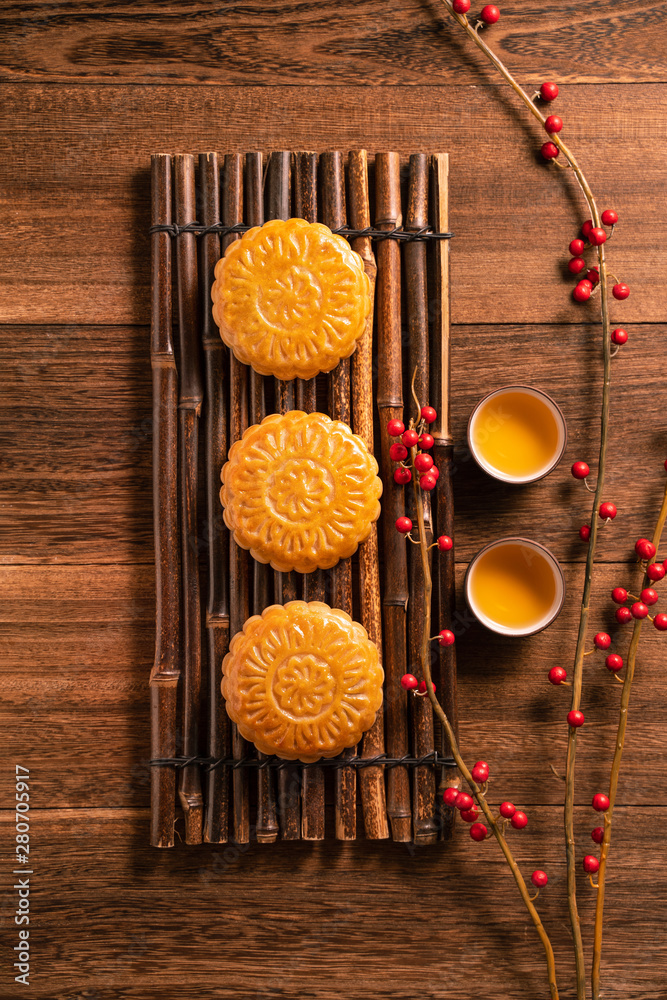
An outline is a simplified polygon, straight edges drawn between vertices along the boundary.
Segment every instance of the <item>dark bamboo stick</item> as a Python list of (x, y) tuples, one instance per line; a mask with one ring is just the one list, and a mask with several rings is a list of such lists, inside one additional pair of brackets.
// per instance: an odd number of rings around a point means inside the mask
[[(182, 747), (185, 756), (197, 755), (199, 751), (198, 738), (201, 703), (201, 618), (198, 555), (197, 509), (198, 477), (198, 428), (203, 396), (198, 327), (198, 273), (196, 236), (182, 233), (176, 246), (179, 335), (181, 376), (179, 386), (179, 443), (183, 633), (184, 649)], [(185, 819), (185, 843), (192, 844), (202, 843), (203, 803), (200, 769), (196, 764), (181, 768), (179, 783), (179, 796)], [(177, 154), (174, 159), (175, 222), (181, 226), (196, 220), (195, 172), (194, 157), (190, 154)]]
[[(176, 753), (176, 699), (180, 673), (179, 656), (180, 591), (179, 586), (178, 524), (177, 425), (178, 379), (172, 340), (171, 238), (167, 232), (156, 232), (151, 238), (152, 301), (150, 346), (153, 399), (153, 501), (156, 589), (155, 652), (150, 678), (151, 728), (151, 754), (153, 758), (174, 757)], [(174, 842), (175, 800), (176, 784), (174, 768), (156, 767), (151, 770), (151, 845), (158, 847), (172, 847)], [(172, 220), (171, 157), (165, 153), (151, 157), (151, 225), (170, 224)]]
[[(390, 419), (403, 419), (400, 248), (394, 240), (378, 242), (376, 253), (378, 270), (376, 287), (378, 340), (378, 385), (377, 390), (381, 444), (381, 467), (384, 486), (381, 517), (385, 571), (383, 599), (387, 748), (391, 757), (399, 757), (408, 753), (407, 700), (399, 681), (406, 670), (406, 611), (408, 600), (406, 542), (395, 530), (395, 520), (405, 512), (405, 491), (393, 479), (394, 466), (389, 456), (390, 440), (385, 429)], [(397, 153), (378, 153), (375, 160), (376, 188), (376, 227), (390, 229), (402, 224), (400, 197), (400, 161)], [(408, 770), (397, 766), (388, 772), (388, 809), (394, 841), (406, 842), (412, 839), (412, 819)]]
[[(435, 440), (433, 458), (440, 472), (436, 494), (435, 527), (437, 535), (445, 534), (454, 539), (454, 510), (452, 480), (453, 460), (453, 444), (450, 413), (450, 306), (449, 283), (449, 241), (437, 241), (435, 248), (435, 307), (432, 342), (431, 400), (439, 415), (432, 431)], [(434, 583), (436, 610), (436, 630), (453, 627), (456, 608), (455, 546), (447, 552), (437, 554)], [(458, 739), (457, 679), (455, 646), (439, 648), (439, 656), (434, 665), (434, 677), (444, 710)], [(449, 154), (436, 154), (432, 159), (433, 195), (433, 225), (437, 231), (448, 232), (448, 188)], [(443, 805), (441, 827), (443, 839), (448, 839), (452, 835), (455, 812)], [(446, 755), (451, 752), (443, 728), (439, 725), (436, 731), (436, 749)], [(438, 800), (442, 801), (442, 791), (458, 770), (443, 768), (439, 777)]]
[[(242, 627), (249, 616), (250, 596), (250, 581), (249, 554), (230, 539), (229, 587), (230, 597), (230, 634), (232, 638)], [(229, 447), (241, 437), (248, 425), (248, 368), (238, 361), (230, 350), (230, 392)], [(222, 209), (223, 224), (230, 225), (241, 223), (243, 218), (242, 161), (240, 154), (227, 154), (225, 158)], [(250, 838), (249, 805), (247, 773), (242, 767), (232, 771), (233, 803), (233, 840), (237, 843), (247, 843)], [(235, 759), (240, 759), (251, 752), (250, 745), (239, 734), (236, 726), (232, 724), (232, 753)], [(223, 238), (223, 251), (237, 235), (231, 234)]]
[[(308, 152), (300, 152), (295, 154), (295, 216), (312, 223), (317, 221), (317, 175), (318, 157), (316, 153)], [(308, 380), (296, 379), (296, 408), (307, 412), (313, 412), (317, 410), (316, 391), (316, 378)]]
[[(414, 376), (414, 390), (421, 405), (426, 405), (429, 397), (429, 341), (426, 243), (414, 242), (405, 244), (403, 251), (405, 274), (408, 332), (408, 361), (404, 390), (407, 401), (406, 413), (413, 413), (418, 417), (411, 389)], [(407, 616), (408, 668), (411, 673), (420, 674), (421, 651), (423, 635), (425, 593), (421, 552), (418, 546), (410, 545), (408, 558), (409, 564), (410, 597)], [(426, 766), (413, 769), (413, 836), (416, 843), (434, 843), (438, 838), (435, 808), (435, 780), (432, 766)], [(410, 155), (408, 205), (405, 228), (414, 231), (428, 226), (428, 198), (429, 164), (425, 153)], [(428, 697), (411, 697), (412, 734), (414, 755), (419, 757), (433, 750), (434, 746), (432, 705)], [(432, 543), (432, 528), (429, 496), (425, 494), (423, 498), (424, 516), (427, 545)], [(408, 504), (408, 512), (416, 524), (416, 509), (413, 490), (406, 490), (406, 499), (411, 498), (413, 502)]]
[[(301, 770), (297, 764), (278, 771), (278, 812), (282, 839), (289, 840), (300, 839), (301, 823)], [(290, 215), (290, 169), (291, 155), (288, 150), (271, 153), (268, 171), (269, 194), (268, 201), (268, 214), (270, 219), (287, 219)], [(274, 576), (274, 598), (277, 603), (286, 603), (297, 598), (297, 573), (283, 573), (275, 571)], [(276, 411), (283, 414), (295, 408), (294, 380), (289, 382), (275, 380)]]
[[(202, 343), (204, 358), (205, 388), (204, 409), (206, 500), (208, 544), (208, 597), (206, 613), (208, 689), (209, 695), (208, 736), (208, 755), (215, 758), (228, 756), (230, 749), (230, 724), (221, 695), (221, 664), (229, 644), (229, 603), (228, 580), (229, 544), (228, 532), (224, 524), (219, 496), (220, 472), (227, 450), (226, 402), (228, 374), (223, 342), (212, 317), (210, 292), (214, 277), (214, 268), (220, 256), (220, 237), (212, 232), (200, 240), (200, 291)], [(219, 767), (207, 773), (204, 842), (221, 843), (227, 841), (229, 825), (229, 777), (227, 768)], [(205, 227), (220, 222), (219, 162), (217, 153), (206, 153), (199, 156), (201, 204), (201, 221)]]
[[(346, 225), (347, 220), (345, 198), (345, 170), (342, 152), (324, 152), (320, 158), (320, 171), (322, 214), (322, 221), (332, 229)], [(335, 770), (335, 833), (338, 840), (354, 840), (356, 836), (356, 808), (357, 786), (356, 773), (352, 767)], [(329, 403), (329, 413), (332, 418), (351, 424), (351, 406), (350, 359), (343, 359), (328, 376)], [(332, 570), (332, 604), (352, 616), (353, 612), (352, 564), (349, 558), (339, 562)], [(345, 752), (343, 756), (353, 756), (357, 748)]]
[[(257, 771), (257, 809), (256, 832), (257, 841), (261, 843), (273, 843), (278, 837), (278, 827), (273, 776), (268, 769)], [(251, 226), (260, 226), (264, 223), (263, 200), (263, 170), (262, 155), (259, 151), (246, 154), (245, 165), (245, 181), (246, 223)], [(253, 578), (252, 614), (260, 615), (273, 600), (273, 577), (269, 566), (252, 560)], [(266, 379), (251, 368), (249, 372), (249, 418), (251, 425), (261, 422), (267, 414)], [(260, 759), (266, 759), (260, 753)]]
[[(370, 282), (371, 296), (371, 308), (364, 333), (352, 358), (352, 393), (353, 429), (364, 441), (370, 453), (374, 451), (373, 402), (373, 342), (374, 304), (377, 269), (370, 238), (359, 238), (352, 241), (353, 249), (361, 255)], [(368, 538), (361, 546), (359, 552), (359, 587), (361, 620), (371, 639), (377, 646), (383, 663), (381, 599), (377, 524), (373, 524)], [(367, 228), (371, 223), (368, 176), (367, 150), (351, 151), (349, 158), (349, 183), (350, 223), (353, 228)], [(387, 810), (383, 777), (379, 769), (366, 784), (365, 771), (361, 771), (361, 786), (365, 828), (369, 838), (388, 837)], [(384, 732), (384, 705), (380, 709), (375, 724), (380, 734)]]
[[(310, 767), (302, 770), (302, 838), (308, 840), (324, 840), (325, 829), (324, 800), (324, 771), (318, 767)], [(295, 172), (295, 200), (296, 216), (311, 222), (317, 221), (317, 154), (308, 152), (296, 153)], [(325, 578), (322, 570), (303, 575), (303, 600), (308, 601), (324, 601), (326, 597)], [(296, 407), (310, 413), (316, 411), (316, 378), (309, 380), (296, 379)]]

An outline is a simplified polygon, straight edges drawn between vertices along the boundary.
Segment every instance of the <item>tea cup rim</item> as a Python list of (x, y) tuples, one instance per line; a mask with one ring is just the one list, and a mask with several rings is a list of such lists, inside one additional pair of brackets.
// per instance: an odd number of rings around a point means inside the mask
[[(480, 398), (473, 408), (468, 419), (466, 436), (469, 450), (479, 468), (487, 474), (498, 481), (513, 486), (521, 486), (539, 482), (553, 471), (561, 461), (566, 449), (568, 441), (568, 431), (566, 419), (560, 406), (548, 393), (543, 390), (524, 383), (512, 383), (498, 387), (488, 392)], [(547, 469), (534, 477), (524, 479), (508, 478), (502, 475), (498, 469), (494, 471), (483, 464), (475, 449), (471, 437), (471, 427), (475, 415), (484, 402), (494, 395), (516, 389), (526, 390), (549, 401), (556, 411), (563, 429), (563, 440), (561, 449)]]
[[(538, 634), (550, 626), (562, 611), (566, 595), (566, 586), (564, 574), (560, 563), (551, 550), (541, 543), (523, 536), (506, 536), (488, 543), (478, 550), (469, 563), (464, 577), (463, 586), (464, 595), (467, 605), (477, 621), (484, 627), (495, 634), (511, 638), (522, 638)], [(549, 619), (535, 628), (528, 631), (515, 631), (507, 630), (501, 626), (497, 628), (493, 627), (492, 620), (485, 621), (479, 616), (469, 596), (469, 582), (471, 569), (480, 556), (489, 549), (509, 542), (520, 542), (543, 552), (556, 569), (561, 582), (561, 592), (560, 599), (553, 613)]]

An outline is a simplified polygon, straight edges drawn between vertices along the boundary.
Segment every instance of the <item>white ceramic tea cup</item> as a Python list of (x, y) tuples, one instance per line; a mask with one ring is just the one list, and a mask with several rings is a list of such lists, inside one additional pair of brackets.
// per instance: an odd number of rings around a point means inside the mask
[[(478, 621), (491, 631), (508, 636), (528, 636), (541, 631), (551, 624), (561, 611), (565, 596), (565, 584), (562, 569), (553, 554), (543, 545), (527, 538), (512, 536), (494, 541), (483, 547), (475, 556), (469, 565), (465, 576), (464, 589), (467, 604)], [(495, 604), (493, 612), (483, 606), (484, 579), (478, 575), (487, 573), (487, 581), (492, 570), (495, 590)], [(524, 622), (518, 623), (517, 607), (536, 596), (539, 590), (540, 608)], [(506, 554), (503, 560), (503, 548)]]
[[(510, 484), (525, 484), (537, 481), (551, 472), (560, 462), (567, 443), (567, 428), (563, 413), (554, 400), (545, 392), (526, 385), (509, 385), (490, 392), (477, 403), (470, 416), (467, 434), (470, 451), (478, 465), (494, 478)], [(523, 443), (526, 466), (522, 474), (515, 474), (502, 466), (503, 448), (506, 452), (518, 441)], [(532, 454), (546, 447), (548, 454), (544, 460), (535, 459), (531, 464)], [(516, 402), (523, 397), (521, 413)]]

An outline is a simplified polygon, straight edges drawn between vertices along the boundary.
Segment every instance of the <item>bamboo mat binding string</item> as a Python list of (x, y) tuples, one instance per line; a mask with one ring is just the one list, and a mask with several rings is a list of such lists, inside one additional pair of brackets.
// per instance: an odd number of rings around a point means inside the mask
[[(345, 225), (332, 229), (333, 233), (349, 239), (367, 237), (377, 241), (391, 239), (407, 243), (436, 240), (435, 241), (452, 239), (455, 235), (451, 232), (436, 232), (427, 227), (414, 231), (408, 231), (398, 227), (388, 230), (380, 230), (369, 226), (362, 229), (355, 229)], [(174, 237), (186, 234), (201, 236), (212, 234), (226, 235), (233, 234), (242, 234), (255, 227), (245, 224), (228, 225), (218, 224), (204, 226), (195, 221), (186, 225), (179, 225), (175, 223), (166, 223), (153, 225), (149, 229), (149, 234), (165, 232)]]
[(325, 758), (309, 763), (274, 757), (245, 757), (238, 759), (231, 756), (217, 758), (213, 757), (185, 756), (151, 759), (149, 763), (151, 767), (173, 767), (179, 769), (196, 765), (203, 766), (207, 772), (224, 766), (232, 769), (247, 768), (258, 770), (274, 769), (285, 770), (297, 763), (303, 768), (325, 767), (339, 770), (347, 768), (360, 769), (381, 765), (389, 769), (399, 766), (415, 768), (427, 765), (444, 766), (455, 766), (454, 758), (443, 756), (434, 750), (427, 753), (420, 757), (405, 756), (397, 758), (392, 758), (385, 754), (378, 754), (372, 757), (355, 756), (348, 758)]

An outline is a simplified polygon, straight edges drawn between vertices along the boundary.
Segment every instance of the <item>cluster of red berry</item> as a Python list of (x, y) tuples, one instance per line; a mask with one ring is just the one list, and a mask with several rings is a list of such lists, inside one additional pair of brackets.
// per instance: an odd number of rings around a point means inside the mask
[[(393, 443), (390, 448), (390, 457), (392, 461), (399, 463), (394, 473), (394, 481), (400, 485), (407, 485), (412, 479), (412, 469), (404, 463), (410, 454), (412, 467), (422, 490), (430, 491), (435, 488), (440, 473), (428, 451), (434, 446), (434, 439), (425, 429), (426, 425), (434, 422), (438, 415), (432, 406), (423, 406), (421, 410), (421, 419), (416, 429), (411, 422), (407, 430), (402, 421), (396, 419), (388, 421), (387, 430), (390, 437), (400, 437), (400, 442)], [(412, 526), (400, 528), (396, 527), (404, 533), (410, 532)]]
[[(480, 812), (471, 795), (452, 786), (447, 788), (444, 793), (443, 798), (446, 805), (459, 810), (463, 821), (471, 824), (470, 833), (473, 840), (482, 842), (489, 835), (487, 827), (482, 823), (477, 821)], [(509, 821), (515, 829), (524, 829), (528, 823), (527, 815), (523, 811), (517, 810), (513, 803), (507, 801), (500, 804), (498, 820), (503, 825)], [(489, 765), (484, 761), (478, 761), (472, 769), (471, 774), (474, 781), (485, 786), (489, 778)], [(544, 874), (544, 880), (541, 884), (545, 885), (548, 880)]]
[[(588, 266), (582, 255), (584, 250), (603, 245), (609, 236), (604, 228), (595, 226), (593, 220), (589, 219), (581, 227), (581, 238), (575, 238), (568, 244), (571, 257), (568, 263), (568, 270), (575, 275), (581, 274)], [(586, 276), (579, 280), (573, 291), (573, 298), (579, 302), (588, 301), (600, 280), (599, 267), (594, 266), (587, 270)], [(630, 294), (630, 287), (622, 282), (616, 282), (612, 288), (612, 295), (618, 300), (626, 300)], [(611, 227), (612, 234), (619, 217), (615, 210), (608, 209), (602, 212), (601, 219), (604, 226)], [(627, 342), (627, 332), (621, 328), (613, 330), (611, 337), (613, 343), (621, 345)]]

